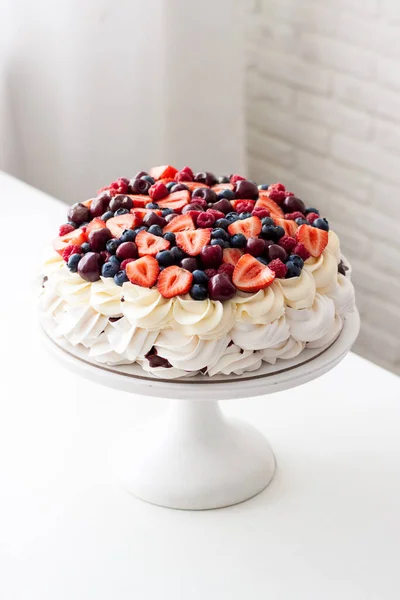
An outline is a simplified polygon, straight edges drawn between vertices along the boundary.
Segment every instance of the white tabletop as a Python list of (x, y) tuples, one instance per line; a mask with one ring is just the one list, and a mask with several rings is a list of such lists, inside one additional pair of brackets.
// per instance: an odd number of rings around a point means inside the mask
[(266, 397), (223, 402), (227, 413), (249, 420), (267, 435), (278, 460), (278, 473), (270, 487), (254, 499), (231, 508), (204, 512), (184, 512), (159, 508), (134, 499), (111, 480), (106, 460), (114, 441), (138, 421), (165, 409), (164, 401), (109, 390), (72, 375), (42, 349), (37, 333), (34, 299), (29, 295), (43, 239), (50, 239), (64, 219), (65, 206), (22, 183), (4, 175), (0, 177), (2, 208), (3, 287), (0, 296), (1, 333), (0, 424), (0, 599), (11, 600), (397, 600), (400, 596), (398, 569), (400, 546), (400, 378), (351, 353), (340, 366), (320, 379), (296, 389)]

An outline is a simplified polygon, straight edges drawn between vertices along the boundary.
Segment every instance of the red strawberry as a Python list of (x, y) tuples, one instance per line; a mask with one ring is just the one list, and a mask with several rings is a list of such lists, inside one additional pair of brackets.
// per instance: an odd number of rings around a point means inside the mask
[(168, 249), (170, 246), (170, 242), (159, 236), (156, 236), (142, 229), (137, 235), (135, 239), (136, 244), (138, 249), (138, 253), (140, 257), (147, 255), (155, 256), (160, 251)]
[(111, 232), (114, 237), (119, 238), (122, 234), (124, 230), (130, 229), (134, 229), (140, 225), (142, 221), (141, 215), (134, 213), (132, 214), (128, 213), (111, 218), (107, 220), (107, 227)]
[(71, 225), (68, 223), (61, 225), (59, 229), (59, 236), (62, 236), (67, 234), (76, 229)]
[(263, 218), (270, 217), (270, 210), (266, 208), (257, 207), (259, 208), (253, 208), (252, 215), (255, 216), (256, 216), (261, 219)]
[(177, 216), (166, 225), (163, 229), (163, 233), (169, 232), (173, 232), (175, 233), (183, 231), (191, 230), (195, 230), (195, 225), (192, 218), (187, 214)]
[(156, 202), (160, 208), (169, 208), (175, 212), (181, 212), (183, 207), (190, 203), (191, 197), (189, 191), (185, 190), (180, 190), (182, 191), (175, 192)]
[(286, 275), (288, 270), (287, 266), (279, 259), (274, 259), (276, 260), (273, 260), (268, 264), (268, 268), (275, 273), (275, 277), (278, 278), (285, 278)]
[(307, 214), (306, 219), (307, 220), (309, 224), (311, 224), (320, 216), (316, 213), (312, 212), (312, 213)]
[(149, 212), (153, 212), (158, 215), (162, 217), (162, 213), (161, 209), (150, 209), (138, 207), (139, 208), (134, 208), (130, 210), (130, 213), (135, 215), (137, 217), (136, 218), (140, 219), (140, 223), (136, 226), (140, 226), (144, 218)]
[(107, 227), (105, 221), (104, 221), (98, 217), (96, 217), (87, 225), (86, 230), (87, 236), (92, 231), (105, 228)]
[(209, 208), (206, 212), (214, 216), (215, 220), (222, 219), (220, 218), (225, 218), (225, 214), (224, 213), (220, 211), (215, 209)]
[(158, 289), (161, 295), (165, 298), (171, 298), (175, 296), (186, 294), (190, 290), (193, 280), (193, 276), (191, 272), (177, 266), (171, 266), (164, 269), (160, 274), (158, 280)]
[(263, 190), (260, 190), (260, 196), (258, 200), (255, 205), (255, 208), (265, 208), (269, 210), (271, 218), (275, 219), (278, 218), (284, 218), (284, 214), (282, 210), (273, 200), (269, 198), (266, 194), (264, 196)]
[(233, 186), (234, 185), (239, 181), (247, 179), (246, 178), (242, 176), (235, 174), (230, 177), (230, 182)]
[(154, 178), (155, 180), (159, 180), (165, 178), (174, 178), (176, 173), (177, 173), (177, 169), (169, 165), (164, 165), (162, 166), (154, 167), (150, 169), (150, 176)]
[(135, 207), (144, 208), (146, 204), (150, 202), (148, 195), (141, 195), (137, 194), (133, 195), (134, 194), (129, 194), (129, 197), (132, 199), (134, 208)]
[(169, 191), (165, 184), (159, 181), (152, 185), (148, 191), (150, 198), (155, 202), (164, 198), (169, 195)]
[(226, 275), (232, 282), (232, 278), (235, 267), (233, 264), (227, 263), (223, 263), (218, 269), (218, 274), (222, 274)]
[(278, 245), (282, 247), (289, 254), (291, 254), (292, 250), (293, 250), (297, 243), (295, 239), (294, 238), (287, 235), (285, 235), (280, 238)]
[(298, 241), (303, 244), (310, 254), (314, 257), (319, 257), (322, 253), (328, 243), (328, 232), (324, 230), (305, 224), (300, 226), (296, 233), (296, 237)]
[(262, 227), (261, 220), (257, 217), (253, 216), (246, 219), (236, 221), (232, 223), (228, 226), (228, 230), (231, 236), (239, 233), (243, 234), (248, 238), (252, 237), (256, 237), (260, 234)]
[(188, 189), (188, 190), (192, 191), (198, 188), (210, 187), (205, 184), (206, 183), (201, 183), (192, 181), (192, 182), (185, 181), (184, 184)]
[(291, 220), (281, 219), (274, 219), (276, 224), (282, 226), (287, 236), (294, 236), (298, 228), (298, 226), (296, 222)]
[(72, 245), (80, 246), (87, 241), (87, 237), (84, 231), (80, 228), (72, 231), (63, 236), (57, 237), (53, 242), (53, 247), (57, 253), (61, 255), (67, 246)]
[(235, 186), (231, 183), (223, 183), (221, 184), (217, 184), (213, 186), (212, 187), (211, 189), (217, 194), (227, 189), (233, 191), (234, 187)]
[(238, 248), (224, 248), (223, 251), (223, 263), (230, 264), (234, 266), (235, 266), (243, 254), (243, 251)]
[(131, 283), (144, 287), (151, 288), (156, 282), (160, 269), (157, 260), (151, 256), (144, 256), (136, 260), (133, 260), (126, 265), (126, 274)]
[(78, 245), (73, 244), (66, 246), (66, 247), (62, 252), (62, 257), (66, 263), (68, 260), (72, 254), (81, 254), (82, 252), (81, 247)]
[(203, 229), (192, 230), (179, 232), (176, 235), (176, 243), (184, 252), (190, 256), (196, 256), (200, 254), (202, 247), (209, 244), (211, 233), (211, 229), (207, 229), (203, 228)]
[(307, 249), (305, 248), (304, 244), (300, 243), (298, 243), (293, 250), (293, 254), (295, 254), (299, 256), (305, 261), (311, 256)]
[(252, 212), (254, 208), (255, 204), (255, 202), (251, 200), (240, 200), (236, 201), (233, 201), (232, 204), (234, 205), (236, 212), (240, 213), (247, 212)]
[(239, 260), (235, 268), (233, 275), (233, 282), (237, 289), (247, 292), (255, 292), (265, 288), (272, 284), (275, 278), (275, 273), (266, 266), (261, 263), (250, 254), (244, 254)]

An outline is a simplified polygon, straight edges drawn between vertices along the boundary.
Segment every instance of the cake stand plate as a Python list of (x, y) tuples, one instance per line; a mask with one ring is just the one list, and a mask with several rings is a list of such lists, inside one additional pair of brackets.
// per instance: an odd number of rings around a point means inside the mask
[(268, 394), (294, 387), (321, 376), (339, 363), (346, 355), (357, 338), (360, 324), (358, 312), (354, 311), (345, 319), (342, 331), (332, 344), (320, 350), (304, 350), (296, 360), (280, 361), (275, 365), (263, 365), (259, 370), (239, 376), (220, 376), (210, 379), (204, 375), (180, 380), (160, 380), (148, 374), (138, 365), (110, 367), (96, 364), (90, 359), (88, 349), (75, 347), (57, 337), (53, 323), (42, 318), (43, 338), (50, 352), (76, 373), (115, 389), (146, 395), (172, 399), (164, 415), (140, 426), (128, 436), (120, 441), (112, 453), (112, 462), (116, 476), (125, 488), (135, 496), (153, 504), (176, 509), (201, 510), (225, 507), (247, 500), (262, 491), (272, 480), (275, 470), (275, 457), (265, 437), (256, 429), (247, 423), (226, 417), (221, 410), (218, 399), (243, 398)]

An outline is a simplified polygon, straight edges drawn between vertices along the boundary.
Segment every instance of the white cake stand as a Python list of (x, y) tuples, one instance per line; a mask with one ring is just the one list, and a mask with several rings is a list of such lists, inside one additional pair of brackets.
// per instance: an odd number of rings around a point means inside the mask
[(100, 366), (89, 359), (87, 349), (73, 347), (64, 340), (57, 338), (50, 322), (43, 321), (44, 337), (51, 353), (61, 359), (66, 366), (97, 383), (102, 383), (112, 388), (145, 395), (171, 399), (166, 414), (144, 427), (139, 428), (120, 443), (114, 454), (114, 464), (118, 478), (126, 489), (138, 498), (154, 504), (177, 509), (199, 510), (225, 507), (247, 500), (262, 491), (272, 480), (275, 469), (275, 457), (267, 441), (259, 431), (247, 423), (226, 417), (221, 410), (218, 400), (266, 395), (303, 384), (322, 375), (338, 364), (347, 354), (357, 337), (360, 325), (358, 312), (354, 312), (345, 320), (343, 329), (337, 339), (328, 348), (303, 351), (299, 357), (290, 361), (280, 361), (275, 365), (263, 365), (258, 371), (240, 376), (220, 376), (213, 378), (198, 376), (183, 380), (166, 381), (151, 377), (137, 365), (112, 367)]

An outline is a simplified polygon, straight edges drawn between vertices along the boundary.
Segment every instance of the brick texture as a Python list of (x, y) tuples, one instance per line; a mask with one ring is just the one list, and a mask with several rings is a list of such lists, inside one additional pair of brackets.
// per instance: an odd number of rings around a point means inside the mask
[(246, 32), (247, 64), (247, 138), (249, 171), (252, 178), (268, 182), (282, 180), (308, 203), (321, 208), (341, 238), (343, 250), (353, 263), (353, 275), (362, 322), (362, 330), (355, 349), (362, 355), (400, 374), (400, 193), (400, 2), (396, 0), (255, 0), (249, 5)]

